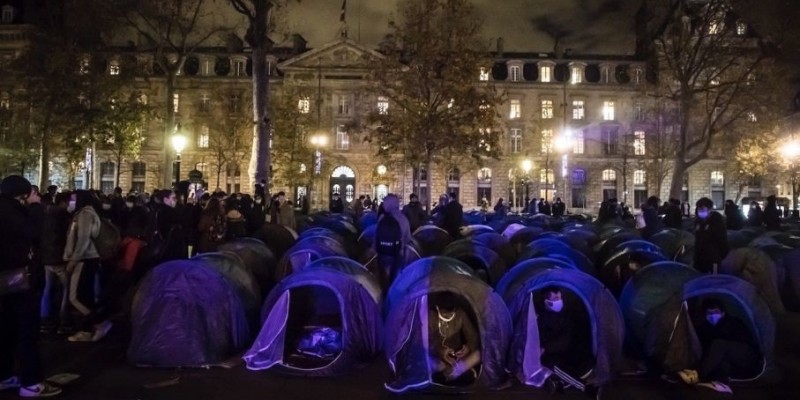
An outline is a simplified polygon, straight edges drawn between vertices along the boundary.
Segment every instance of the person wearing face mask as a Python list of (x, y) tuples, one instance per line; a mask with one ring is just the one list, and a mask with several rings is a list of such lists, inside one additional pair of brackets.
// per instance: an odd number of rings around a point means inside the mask
[(679, 378), (689, 385), (701, 384), (719, 392), (733, 393), (726, 383), (732, 378), (746, 378), (754, 376), (760, 368), (760, 356), (757, 345), (752, 333), (744, 323), (739, 319), (726, 313), (725, 306), (719, 299), (708, 298), (702, 301), (703, 320), (694, 324), (703, 350), (703, 355), (696, 369), (686, 369), (678, 372)]
[(709, 199), (704, 197), (697, 201), (695, 210), (696, 214), (695, 231), (695, 237), (694, 268), (703, 273), (716, 273), (718, 267), (729, 251), (726, 227), (724, 219), (719, 213), (712, 211), (713, 207), (713, 202)]
[(581, 390), (586, 390), (587, 380), (591, 374), (593, 365), (588, 347), (589, 343), (582, 343), (581, 337), (589, 338), (588, 334), (580, 335), (577, 325), (570, 315), (565, 310), (561, 288), (554, 286), (548, 286), (541, 291), (544, 297), (542, 303), (543, 307), (538, 311), (537, 322), (539, 333), (541, 364), (549, 369), (551, 374), (545, 383), (550, 392), (559, 392), (566, 386), (573, 386)]

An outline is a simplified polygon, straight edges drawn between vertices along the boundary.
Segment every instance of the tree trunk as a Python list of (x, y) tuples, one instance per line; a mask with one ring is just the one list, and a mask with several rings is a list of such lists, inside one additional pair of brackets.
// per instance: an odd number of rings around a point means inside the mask
[[(253, 110), (254, 128), (252, 151), (249, 172), (253, 179), (254, 183), (265, 181), (265, 191), (269, 191), (270, 185), (270, 173), (271, 157), (269, 144), (270, 138), (269, 93), (269, 67), (266, 59), (269, 43), (266, 35), (256, 34), (252, 57)], [(266, 32), (268, 8), (262, 10), (256, 6), (256, 17), (254, 23), (259, 26), (251, 27), (257, 32)], [(259, 15), (260, 10), (265, 15)]]
[(49, 178), (50, 171), (49, 170), (50, 150), (48, 140), (48, 133), (51, 121), (51, 117), (48, 111), (48, 114), (44, 121), (44, 125), (41, 130), (41, 134), (39, 138), (39, 158), (38, 162), (39, 172), (39, 188), (45, 188), (50, 185)]
[(116, 162), (115, 180), (114, 184), (115, 188), (120, 186), (121, 167), (122, 159), (122, 155), (120, 151), (117, 155)]
[(682, 199), (683, 183), (683, 177), (686, 171), (686, 163), (682, 159), (678, 158), (674, 164), (672, 174), (672, 178), (669, 195), (669, 198), (676, 199)]
[(432, 182), (432, 165), (433, 163), (432, 158), (429, 154), (426, 160), (426, 164), (427, 172), (426, 170), (427, 177), (426, 175), (427, 193), (427, 200), (428, 204), (432, 204), (433, 189)]
[(216, 180), (216, 189), (220, 189), (220, 180), (222, 168), (221, 164), (218, 163), (217, 169)]
[(166, 114), (163, 139), (163, 145), (164, 149), (162, 166), (164, 171), (163, 182), (163, 188), (169, 188), (173, 186), (172, 178), (174, 174), (172, 162), (172, 157), (174, 152), (171, 147), (170, 138), (176, 127), (176, 119), (173, 102), (174, 100), (176, 74), (171, 71), (167, 71), (166, 88)]

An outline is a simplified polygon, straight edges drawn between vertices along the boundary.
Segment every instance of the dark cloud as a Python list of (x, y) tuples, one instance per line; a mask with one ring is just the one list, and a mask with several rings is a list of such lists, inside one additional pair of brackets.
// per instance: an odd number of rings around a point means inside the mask
[[(571, 33), (562, 40), (565, 48), (572, 48), (576, 51), (586, 53), (632, 53), (634, 46), (633, 30), (635, 13), (640, 2), (636, 0), (472, 0), (484, 21), (484, 35), (488, 41), (503, 36), (506, 50), (533, 51), (550, 51), (554, 43), (548, 34), (538, 29), (534, 21), (546, 18), (557, 27)], [(305, 36), (311, 46), (317, 46), (335, 39), (339, 28), (339, 16), (342, 2), (338, 0), (304, 0), (292, 6), (288, 13), (290, 27)], [(358, 39), (369, 45), (375, 45), (387, 31), (388, 16), (396, 9), (397, 0), (348, 0), (347, 18), (351, 38)]]

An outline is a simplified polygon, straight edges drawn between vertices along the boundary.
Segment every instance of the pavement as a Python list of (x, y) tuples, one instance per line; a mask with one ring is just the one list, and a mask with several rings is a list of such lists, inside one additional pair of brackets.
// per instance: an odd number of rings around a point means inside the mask
[[(72, 373), (80, 375), (78, 379), (65, 385), (62, 399), (88, 400), (233, 399), (290, 399), (294, 400), (347, 399), (434, 399), (438, 398), (461, 399), (535, 400), (540, 399), (589, 399), (584, 393), (572, 392), (551, 396), (546, 391), (515, 384), (503, 391), (474, 393), (466, 395), (394, 395), (383, 388), (383, 383), (389, 379), (390, 373), (385, 362), (379, 360), (346, 376), (322, 379), (294, 378), (267, 372), (248, 371), (241, 363), (230, 368), (194, 369), (172, 369), (138, 368), (125, 363), (127, 337), (117, 329), (99, 343), (69, 343), (62, 336), (42, 335), (42, 348), (47, 376), (63, 373)], [(691, 387), (678, 383), (669, 383), (656, 377), (630, 378), (622, 377), (604, 389), (599, 398), (616, 400), (741, 399), (765, 400), (769, 399), (788, 400), (800, 399), (800, 358), (794, 357), (800, 352), (798, 331), (790, 330), (778, 336), (779, 346), (788, 346), (790, 351), (779, 351), (784, 377), (780, 383), (770, 386), (748, 387), (734, 386), (734, 395), (719, 394), (708, 389)], [(13, 391), (0, 393), (0, 400), (19, 398)], [(795, 326), (800, 319), (799, 315), (790, 325)]]

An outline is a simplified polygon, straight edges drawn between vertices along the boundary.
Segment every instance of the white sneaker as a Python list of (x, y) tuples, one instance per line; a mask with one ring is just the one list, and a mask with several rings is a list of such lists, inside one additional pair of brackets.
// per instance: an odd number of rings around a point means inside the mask
[(110, 321), (107, 320), (95, 326), (95, 330), (90, 341), (95, 342), (99, 341), (105, 337), (111, 329), (113, 325)]
[(59, 395), (63, 391), (59, 388), (44, 382), (38, 384), (30, 386), (23, 386), (19, 388), (19, 396), (27, 398), (44, 397), (50, 397)]
[(19, 378), (16, 376), (12, 376), (2, 381), (0, 381), (0, 391), (4, 391), (6, 390), (19, 388), (21, 385)]
[(70, 342), (91, 342), (93, 337), (93, 334), (89, 332), (85, 331), (80, 331), (70, 336), (66, 339)]

